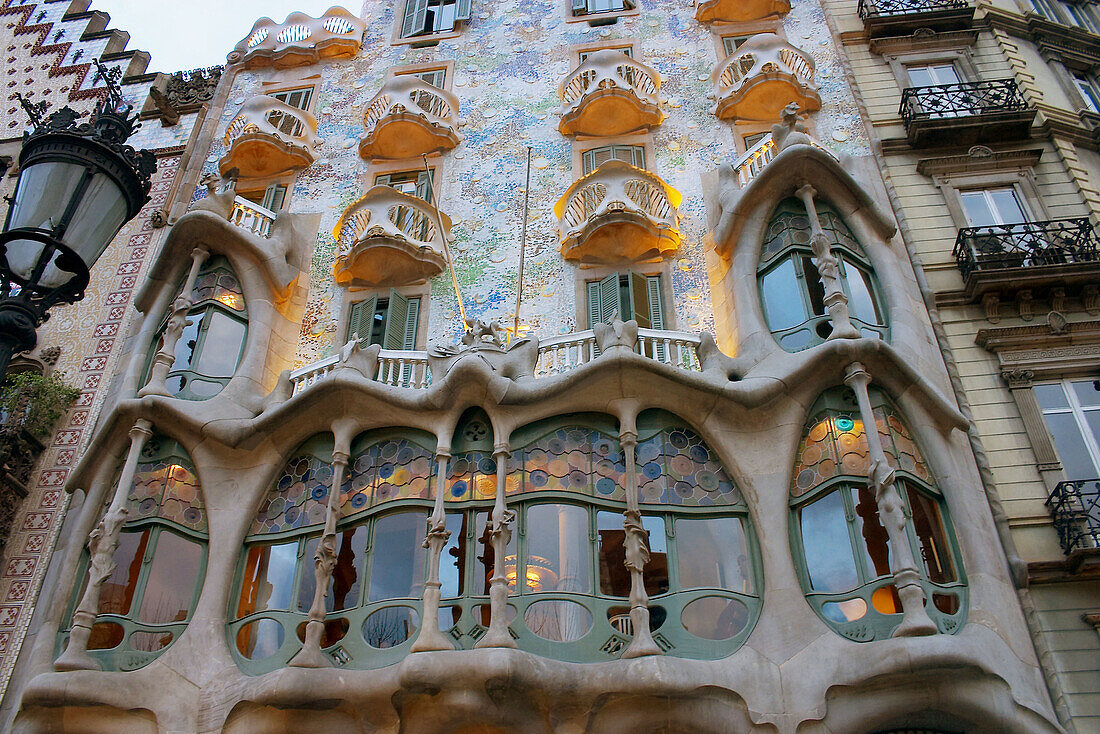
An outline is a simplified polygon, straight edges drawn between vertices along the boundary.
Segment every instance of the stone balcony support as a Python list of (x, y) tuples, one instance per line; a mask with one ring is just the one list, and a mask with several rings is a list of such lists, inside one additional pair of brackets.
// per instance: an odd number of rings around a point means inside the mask
[(653, 128), (659, 125), (664, 117), (659, 105), (660, 74), (653, 69), (627, 56), (618, 50), (604, 49), (590, 54), (559, 86), (559, 95), (563, 102), (559, 130), (563, 135), (615, 136)]
[(453, 149), (462, 140), (457, 133), (459, 101), (455, 95), (428, 83), (412, 75), (399, 75), (386, 81), (379, 92), (366, 107), (364, 114), (364, 137), (360, 140), (359, 153), (365, 159), (403, 159)]
[[(441, 237), (450, 237), (450, 219), (420, 198), (402, 193), (388, 186), (377, 184), (343, 213), (333, 232), (339, 248), (333, 272), (336, 282), (343, 286), (355, 285), (361, 287), (390, 287), (423, 281), (441, 273), (447, 265)], [(438, 232), (438, 221), (442, 221), (443, 233)]]
[(695, 7), (695, 19), (701, 23), (720, 22), (744, 22), (764, 19), (771, 16), (787, 14), (791, 8), (790, 2), (786, 0), (696, 0)]
[(219, 171), (224, 174), (236, 167), (241, 178), (262, 178), (305, 168), (311, 165), (316, 158), (319, 141), (316, 134), (317, 120), (310, 112), (292, 107), (272, 97), (260, 94), (247, 100), (229, 126), (224, 137), (226, 152), (219, 161)]
[(794, 103), (804, 112), (820, 110), (821, 102), (813, 81), (815, 69), (814, 61), (809, 54), (785, 42), (777, 34), (763, 33), (751, 37), (732, 54), (716, 66), (711, 76), (714, 85), (715, 115), (721, 119), (735, 119), (764, 121), (779, 120), (781, 111), (788, 105)]

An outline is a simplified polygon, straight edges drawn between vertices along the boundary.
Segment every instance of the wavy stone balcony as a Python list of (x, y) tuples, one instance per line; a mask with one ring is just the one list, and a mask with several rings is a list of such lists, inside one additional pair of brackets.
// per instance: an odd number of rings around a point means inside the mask
[(224, 139), (226, 152), (219, 162), (219, 171), (223, 174), (236, 167), (241, 178), (256, 178), (272, 176), (308, 167), (314, 162), (318, 143), (316, 118), (309, 112), (292, 107), (272, 97), (261, 94), (246, 101), (228, 127)]
[(377, 287), (392, 287), (426, 280), (443, 272), (446, 262), (438, 229), (440, 220), (444, 229), (443, 236), (450, 237), (450, 219), (422, 199), (402, 193), (388, 186), (377, 184), (343, 213), (333, 232), (338, 249), (333, 275), (337, 283), (344, 286)]
[(461, 141), (457, 133), (459, 102), (457, 97), (412, 75), (400, 75), (386, 81), (379, 92), (367, 106), (364, 116), (365, 136), (360, 140), (359, 153), (365, 159), (394, 159), (411, 158), (430, 153), (452, 149)]
[(559, 131), (565, 135), (612, 136), (650, 129), (659, 125), (664, 118), (659, 105), (660, 76), (658, 72), (616, 50), (604, 49), (593, 53), (569, 75), (559, 87), (559, 95), (563, 102)]
[(738, 48), (736, 52), (718, 64), (711, 76), (715, 89), (716, 104), (714, 112), (720, 119), (737, 119), (763, 121), (778, 120), (782, 109), (791, 103), (797, 103), (802, 111), (817, 111), (822, 104), (813, 81), (815, 66), (811, 57), (805, 52), (785, 42), (775, 34), (766, 33), (753, 36)]
[(786, 0), (696, 0), (695, 7), (695, 19), (701, 23), (718, 22), (742, 22), (760, 20), (775, 15), (784, 15), (790, 11), (792, 5)]
[(594, 171), (575, 182), (555, 205), (554, 212), (560, 221), (561, 254), (567, 260), (590, 264), (604, 264), (645, 261), (667, 256), (677, 250), (680, 241), (678, 208), (682, 195), (654, 174), (618, 160), (609, 160)]
[(344, 8), (334, 7), (316, 19), (300, 12), (291, 13), (281, 25), (266, 17), (255, 22), (250, 34), (236, 45), (227, 58), (230, 63), (242, 62), (245, 68), (267, 67), (286, 68), (312, 64), (324, 59), (351, 58), (357, 55), (361, 46), (365, 23)]

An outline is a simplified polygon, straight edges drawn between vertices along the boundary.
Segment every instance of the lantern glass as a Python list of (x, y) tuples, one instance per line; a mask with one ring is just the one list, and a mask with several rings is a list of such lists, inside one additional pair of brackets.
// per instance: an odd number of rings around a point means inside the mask
[[(30, 228), (45, 230), (51, 234), (60, 222), (78, 185), (84, 175), (85, 167), (74, 163), (53, 160), (41, 162), (27, 167), (21, 171), (10, 214), (9, 229)], [(35, 266), (42, 254), (44, 246), (39, 240), (17, 239), (6, 243), (6, 258), (8, 266), (16, 276), (26, 281), (32, 277)], [(60, 270), (51, 262), (45, 269), (39, 283), (46, 287), (57, 287), (67, 282), (73, 275)], [(53, 261), (58, 257), (54, 252)]]
[(73, 214), (68, 226), (60, 240), (77, 254), (89, 269), (115, 237), (127, 219), (129, 212), (128, 202), (123, 191), (113, 178), (99, 171), (93, 176)]

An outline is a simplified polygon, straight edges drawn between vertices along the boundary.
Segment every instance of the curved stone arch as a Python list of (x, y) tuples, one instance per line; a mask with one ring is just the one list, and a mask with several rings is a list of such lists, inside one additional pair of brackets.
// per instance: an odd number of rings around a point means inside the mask
[[(877, 499), (867, 480), (872, 467), (865, 427), (854, 397), (845, 387), (826, 389), (808, 412), (795, 460), (789, 496), (791, 553), (806, 600), (825, 624), (846, 638), (862, 643), (889, 637), (903, 619), (891, 565), (892, 553)], [(962, 630), (969, 607), (968, 582), (947, 502), (908, 424), (885, 392), (873, 387), (869, 390), (876, 420), (876, 428), (906, 514), (905, 538), (917, 563), (927, 611), (941, 633), (952, 634)]]

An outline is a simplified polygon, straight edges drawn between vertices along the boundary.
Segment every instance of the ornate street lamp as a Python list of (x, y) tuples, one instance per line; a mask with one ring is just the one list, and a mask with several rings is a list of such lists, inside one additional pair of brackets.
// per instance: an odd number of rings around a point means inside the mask
[(13, 354), (33, 348), (37, 341), (36, 328), (48, 318), (48, 309), (59, 303), (72, 303), (83, 299), (90, 269), (127, 221), (131, 220), (146, 202), (156, 164), (152, 152), (135, 150), (124, 143), (136, 128), (137, 116), (129, 117), (132, 106), (124, 105), (117, 81), (122, 72), (104, 68), (96, 61), (98, 76), (107, 82), (108, 93), (88, 121), (81, 121), (77, 112), (66, 106), (45, 117), (45, 103), (31, 104), (19, 98), (36, 129), (25, 134), (19, 160), (19, 178), (0, 240), (0, 381)]

